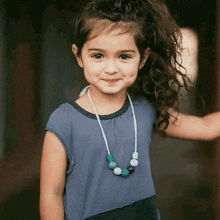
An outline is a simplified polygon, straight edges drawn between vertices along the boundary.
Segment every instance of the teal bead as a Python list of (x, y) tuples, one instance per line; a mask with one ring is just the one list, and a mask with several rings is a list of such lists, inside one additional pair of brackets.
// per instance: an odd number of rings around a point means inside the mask
[(122, 172), (122, 176), (124, 177), (128, 176), (129, 172), (127, 169), (123, 169)]
[(113, 155), (109, 154), (107, 155), (107, 159), (109, 162), (114, 161), (114, 159)]
[(112, 169), (116, 168), (117, 167), (117, 163), (115, 161), (111, 161), (109, 164), (109, 168)]

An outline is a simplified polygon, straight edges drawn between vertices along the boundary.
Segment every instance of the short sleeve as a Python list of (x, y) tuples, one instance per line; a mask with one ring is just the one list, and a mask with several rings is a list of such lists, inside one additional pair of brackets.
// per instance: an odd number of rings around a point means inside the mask
[(59, 106), (51, 115), (46, 126), (45, 130), (51, 131), (53, 133), (57, 136), (63, 145), (66, 151), (68, 157), (70, 161), (72, 160), (71, 157), (71, 134), (71, 122), (69, 114), (67, 112), (64, 107), (64, 103), (63, 105)]

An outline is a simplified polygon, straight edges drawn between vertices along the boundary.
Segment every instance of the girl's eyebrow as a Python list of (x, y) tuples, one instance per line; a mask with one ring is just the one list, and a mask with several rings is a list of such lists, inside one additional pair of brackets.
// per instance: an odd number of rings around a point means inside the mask
[[(118, 50), (117, 53), (126, 53), (131, 52), (132, 53), (136, 53), (136, 51), (132, 49), (127, 49), (129, 50)], [(87, 50), (90, 51), (95, 51), (106, 52), (106, 50), (98, 48), (91, 48)]]

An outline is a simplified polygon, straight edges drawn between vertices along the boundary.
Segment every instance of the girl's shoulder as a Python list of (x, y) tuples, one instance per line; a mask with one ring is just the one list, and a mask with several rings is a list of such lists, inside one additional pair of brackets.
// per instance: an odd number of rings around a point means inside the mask
[(71, 110), (71, 105), (68, 103), (64, 103), (62, 104), (61, 104), (51, 113), (49, 118), (49, 122), (53, 120), (57, 121), (58, 119), (60, 120), (64, 120), (64, 119), (68, 120), (69, 118), (69, 113)]
[(157, 111), (153, 102), (151, 102), (148, 100), (143, 96), (133, 96), (131, 97), (133, 105), (135, 109), (135, 112), (139, 112), (137, 113), (144, 116), (142, 117), (150, 117), (154, 118), (156, 117), (156, 113)]
[(134, 105), (139, 105), (141, 107), (149, 107), (153, 109), (155, 109), (154, 104), (154, 103), (148, 100), (143, 96), (139, 96), (135, 95), (136, 96), (131, 96), (132, 101)]
[(77, 110), (76, 112), (75, 109), (74, 109), (72, 104), (70, 103), (72, 102), (66, 102), (61, 104), (51, 113), (51, 114), (49, 118), (49, 121), (53, 120), (54, 121), (67, 121), (67, 122), (71, 120), (72, 116), (76, 114)]
[(67, 102), (60, 104), (56, 110), (53, 112), (57, 112), (55, 111), (66, 113), (67, 115), (72, 112), (74, 111), (73, 105), (71, 104), (72, 100), (71, 102)]

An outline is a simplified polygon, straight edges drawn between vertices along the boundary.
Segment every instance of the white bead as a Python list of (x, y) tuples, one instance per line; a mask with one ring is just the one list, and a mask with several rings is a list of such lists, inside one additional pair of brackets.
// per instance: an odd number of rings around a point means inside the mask
[(116, 167), (113, 172), (114, 172), (115, 175), (120, 175), (122, 171), (121, 168), (117, 167)]
[(138, 160), (134, 159), (133, 158), (130, 162), (130, 164), (132, 167), (136, 167), (138, 164)]
[(132, 159), (138, 159), (138, 152), (134, 152), (132, 155)]

